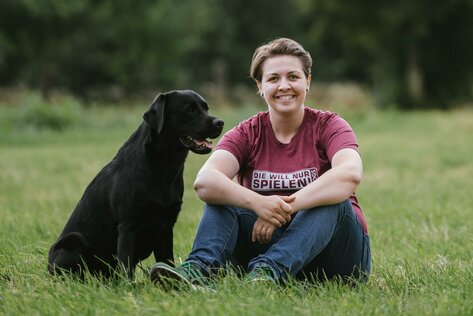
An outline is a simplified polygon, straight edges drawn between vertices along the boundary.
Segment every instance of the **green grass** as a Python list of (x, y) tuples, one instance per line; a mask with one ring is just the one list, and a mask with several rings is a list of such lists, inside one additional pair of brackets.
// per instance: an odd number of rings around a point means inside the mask
[[(227, 276), (217, 283), (217, 294), (205, 294), (186, 292), (166, 293), (150, 284), (145, 273), (138, 271), (135, 283), (119, 280), (105, 282), (92, 278), (79, 282), (69, 279), (61, 281), (50, 277), (46, 271), (48, 248), (58, 235), (86, 186), (103, 165), (111, 159), (119, 147), (139, 124), (144, 108), (92, 108), (47, 115), (60, 121), (65, 114), (66, 127), (45, 129), (42, 123), (32, 125), (23, 109), (0, 108), (0, 315), (69, 315), (333, 315), (395, 315), (404, 314), (473, 315), (473, 193), (473, 111), (400, 113), (396, 112), (343, 112), (356, 131), (364, 158), (365, 176), (358, 192), (368, 223), (372, 245), (373, 269), (369, 282), (355, 289), (335, 283), (320, 285), (295, 284), (284, 289), (244, 284), (235, 276)], [(207, 157), (190, 154), (185, 169), (186, 188), (183, 207), (175, 231), (175, 255), (183, 260), (190, 250), (202, 209), (202, 202), (198, 200), (191, 187), (194, 177)], [(227, 128), (251, 114), (256, 109), (244, 108), (239, 110), (221, 110), (218, 114), (225, 119)], [(146, 269), (154, 263), (151, 257), (142, 264)]]

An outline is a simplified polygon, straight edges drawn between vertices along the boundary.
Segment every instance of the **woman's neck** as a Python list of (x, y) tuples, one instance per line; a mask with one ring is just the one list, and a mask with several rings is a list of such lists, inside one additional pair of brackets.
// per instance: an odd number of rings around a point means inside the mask
[(282, 143), (286, 144), (290, 142), (292, 138), (296, 135), (299, 128), (303, 121), (305, 111), (302, 105), (297, 112), (287, 113), (280, 113), (275, 111), (269, 110), (269, 116), (273, 131), (277, 139)]

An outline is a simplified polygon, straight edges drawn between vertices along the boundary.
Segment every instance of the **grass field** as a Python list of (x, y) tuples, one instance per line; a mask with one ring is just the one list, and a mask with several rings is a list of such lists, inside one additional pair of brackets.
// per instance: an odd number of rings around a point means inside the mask
[[(74, 116), (68, 127), (57, 126), (55, 130), (38, 128), (24, 109), (0, 108), (0, 315), (362, 315), (473, 315), (473, 112), (465, 110), (450, 112), (347, 112), (343, 114), (356, 131), (364, 159), (365, 177), (357, 193), (368, 221), (372, 246), (373, 270), (369, 282), (355, 289), (335, 283), (320, 285), (294, 284), (284, 289), (249, 285), (230, 275), (218, 281), (216, 294), (185, 292), (166, 293), (150, 284), (145, 273), (139, 271), (133, 284), (121, 279), (106, 283), (90, 277), (83, 283), (68, 279), (60, 281), (49, 276), (46, 271), (48, 248), (58, 235), (86, 186), (105, 163), (111, 159), (119, 147), (139, 124), (144, 108), (93, 108), (86, 110), (71, 106), (64, 117)], [(185, 172), (186, 191), (182, 211), (175, 229), (175, 253), (177, 258), (184, 258), (190, 250), (203, 205), (190, 188), (196, 173), (206, 158), (190, 153)], [(256, 110), (244, 108), (239, 110), (221, 110), (217, 113), (226, 120), (226, 129)], [(142, 266), (147, 269), (153, 262), (150, 257)]]

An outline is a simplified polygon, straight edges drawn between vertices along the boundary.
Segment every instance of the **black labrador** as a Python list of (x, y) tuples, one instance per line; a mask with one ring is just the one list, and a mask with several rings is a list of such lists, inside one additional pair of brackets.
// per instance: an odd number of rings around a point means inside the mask
[(51, 274), (69, 271), (82, 277), (85, 270), (108, 277), (118, 268), (122, 267), (126, 269), (128, 277), (132, 278), (137, 263), (145, 259), (153, 252), (156, 262), (164, 261), (173, 264), (173, 228), (181, 208), (184, 187), (183, 182), (184, 163), (189, 151), (199, 154), (208, 154), (211, 150), (211, 142), (206, 138), (216, 138), (221, 134), (224, 122), (218, 118), (208, 115), (208, 106), (205, 100), (192, 90), (181, 90), (159, 94), (154, 100), (143, 116), (143, 122), (119, 150), (113, 160), (102, 169), (88, 186), (56, 242), (52, 246), (49, 251), (48, 270)]

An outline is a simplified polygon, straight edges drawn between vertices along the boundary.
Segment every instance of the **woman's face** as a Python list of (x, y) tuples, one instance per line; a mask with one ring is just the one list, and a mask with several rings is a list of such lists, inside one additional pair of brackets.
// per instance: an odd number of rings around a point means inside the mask
[(294, 56), (288, 55), (269, 57), (263, 64), (262, 69), (262, 77), (261, 82), (257, 82), (257, 86), (264, 97), (270, 109), (280, 113), (287, 113), (299, 110), (304, 103), (310, 83), (311, 77), (306, 77), (304, 73), (300, 59)]

